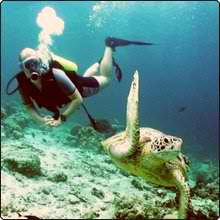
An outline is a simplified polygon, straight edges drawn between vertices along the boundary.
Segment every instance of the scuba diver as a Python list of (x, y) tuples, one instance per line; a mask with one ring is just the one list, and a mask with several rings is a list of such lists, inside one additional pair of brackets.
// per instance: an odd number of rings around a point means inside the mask
[[(105, 50), (102, 59), (88, 68), (82, 76), (77, 73), (77, 65), (70, 61), (56, 55), (46, 49), (45, 50), (26, 48), (22, 50), (19, 56), (19, 59), (21, 71), (10, 80), (7, 86), (7, 94), (13, 94), (18, 89), (22, 98), (23, 102), (31, 116), (38, 121), (49, 126), (56, 127), (68, 119), (73, 112), (81, 105), (85, 110), (93, 128), (98, 131), (102, 132), (103, 127), (91, 116), (83, 103), (83, 99), (96, 94), (110, 83), (112, 76), (112, 70), (114, 66), (117, 80), (120, 81), (122, 77), (122, 73), (120, 68), (113, 57), (113, 52), (117, 47), (131, 45), (153, 45), (152, 43), (148, 43), (136, 41), (132, 41), (110, 37), (105, 38)], [(54, 114), (52, 116), (42, 116), (38, 111), (36, 104), (39, 108), (43, 107)], [(11, 92), (8, 92), (9, 85), (14, 78), (16, 78), (19, 86)], [(66, 106), (66, 108), (61, 113), (60, 109)]]

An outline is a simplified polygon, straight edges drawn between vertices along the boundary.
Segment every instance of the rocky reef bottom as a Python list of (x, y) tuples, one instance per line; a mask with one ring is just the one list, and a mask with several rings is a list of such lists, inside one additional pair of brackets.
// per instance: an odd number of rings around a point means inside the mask
[[(11, 108), (11, 114), (4, 110), (1, 115), (1, 217), (4, 219), (17, 219), (19, 214), (36, 216), (43, 219), (153, 219), (161, 219), (166, 215), (174, 213), (177, 209), (176, 193), (169, 190), (150, 185), (143, 181), (141, 178), (129, 175), (123, 172), (115, 166), (101, 148), (100, 141), (106, 137), (96, 132), (90, 127), (84, 127), (77, 125), (70, 127), (68, 124), (54, 129), (33, 125), (28, 117), (21, 113), (15, 113)], [(188, 219), (216, 219), (219, 215), (219, 173), (218, 166), (211, 161), (200, 161), (190, 155), (191, 166), (189, 176), (189, 183), (191, 191), (191, 196), (192, 206), (189, 210), (188, 215)], [(119, 130), (121, 126), (114, 124), (115, 128)]]

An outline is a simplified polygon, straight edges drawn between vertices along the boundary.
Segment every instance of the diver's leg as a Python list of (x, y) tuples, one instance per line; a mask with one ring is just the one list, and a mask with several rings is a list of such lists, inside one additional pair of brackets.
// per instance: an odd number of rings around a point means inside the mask
[(101, 89), (108, 85), (110, 83), (112, 76), (112, 65), (113, 67), (112, 60), (112, 56), (113, 52), (112, 48), (107, 46), (105, 49), (103, 58), (102, 58), (99, 69), (99, 74), (101, 74), (97, 76), (93, 76), (98, 82), (100, 86)]
[[(105, 44), (106, 46), (103, 58), (102, 58), (101, 62), (96, 63), (85, 72), (84, 76), (91, 76), (97, 80), (101, 89), (108, 85), (111, 80), (112, 76), (112, 71), (113, 65), (115, 66), (116, 70), (116, 77), (120, 82), (122, 75), (121, 70), (119, 66), (112, 57), (113, 51), (115, 51), (116, 47), (131, 45), (153, 45), (153, 43), (149, 43), (137, 41), (131, 41), (123, 39), (110, 37), (105, 38)], [(94, 74), (99, 73), (98, 76)]]
[(95, 63), (88, 68), (83, 75), (84, 77), (88, 77), (96, 75), (100, 72), (99, 71), (100, 64), (97, 62)]

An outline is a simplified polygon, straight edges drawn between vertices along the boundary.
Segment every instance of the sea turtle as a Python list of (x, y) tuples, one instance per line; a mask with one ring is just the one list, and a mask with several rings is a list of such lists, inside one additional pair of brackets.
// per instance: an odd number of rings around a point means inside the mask
[(145, 127), (141, 128), (139, 126), (139, 115), (138, 111), (139, 105), (139, 75), (137, 70), (134, 74), (127, 102), (127, 125), (126, 130), (119, 133), (101, 142), (106, 153), (110, 156), (114, 163), (122, 169), (134, 175), (143, 177), (147, 182), (155, 184), (159, 186), (176, 188), (180, 192), (179, 203), (178, 218), (186, 218), (189, 201), (189, 188), (187, 182), (187, 174), (188, 166), (184, 155), (180, 152), (182, 143), (183, 143), (182, 139), (174, 136), (168, 135), (160, 131), (150, 128)]

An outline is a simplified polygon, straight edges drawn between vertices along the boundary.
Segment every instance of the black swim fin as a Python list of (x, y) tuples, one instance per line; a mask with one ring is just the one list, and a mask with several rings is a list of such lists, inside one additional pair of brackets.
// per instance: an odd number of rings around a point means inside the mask
[(90, 125), (98, 132), (103, 133), (111, 133), (111, 135), (114, 135), (116, 131), (115, 130), (112, 126), (108, 121), (104, 119), (100, 119), (98, 120), (91, 116), (91, 115), (88, 111), (85, 105), (82, 102), (82, 106), (86, 113), (90, 121)]
[(120, 82), (122, 78), (122, 72), (120, 67), (116, 62), (114, 58), (113, 59), (113, 65), (115, 68), (115, 74), (118, 81)]
[(111, 47), (115, 52), (115, 47), (121, 46), (134, 45), (146, 45), (151, 46), (149, 45), (154, 45), (153, 43), (143, 42), (137, 41), (133, 41), (117, 38), (111, 37), (107, 37), (105, 40), (105, 45)]
[(30, 215), (22, 215), (19, 213), (17, 213), (19, 217), (19, 218), (24, 217), (27, 219), (34, 220), (40, 220), (40, 218), (36, 216)]
[[(117, 64), (114, 58), (112, 58), (113, 65), (115, 68), (115, 75), (119, 83), (121, 81), (122, 77), (122, 72), (120, 66), (119, 67), (118, 62)], [(102, 58), (100, 58), (98, 62), (100, 64), (102, 60)]]

